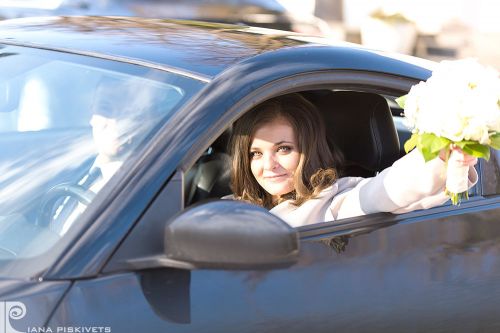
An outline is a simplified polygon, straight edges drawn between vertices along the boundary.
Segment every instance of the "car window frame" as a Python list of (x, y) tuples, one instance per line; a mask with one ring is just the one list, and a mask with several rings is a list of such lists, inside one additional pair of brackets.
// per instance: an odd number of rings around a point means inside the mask
[[(219, 126), (223, 119), (227, 125), (214, 127), (213, 131), (207, 131), (206, 135), (200, 140), (201, 144), (195, 144), (182, 160), (179, 165), (178, 170), (184, 174), (193, 167), (200, 157), (224, 131), (245, 113), (258, 104), (268, 99), (290, 93), (312, 90), (332, 89), (347, 90), (375, 93), (385, 97), (390, 96), (401, 96), (407, 93), (412, 86), (420, 82), (418, 79), (377, 72), (349, 70), (331, 70), (325, 71), (298, 74), (277, 80), (261, 87), (238, 102), (218, 121)], [(471, 196), (482, 196), (481, 163), (476, 166), (478, 173), (478, 182), (470, 192)], [(290, 87), (291, 78), (295, 83)], [(392, 112), (394, 117), (394, 111), (391, 107)], [(451, 204), (445, 203), (444, 206)]]
[[(405, 223), (434, 218), (438, 218), (448, 214), (455, 215), (460, 213), (461, 209), (469, 210), (478, 206), (477, 203), (483, 201), (481, 179), (481, 167), (479, 164), (475, 167), (478, 173), (478, 183), (468, 192), (471, 196), (467, 202), (461, 204), (461, 207), (455, 207), (448, 201), (441, 205), (432, 208), (400, 214), (386, 213), (377, 213), (358, 216), (331, 221), (316, 223), (299, 227), (296, 228), (302, 240), (309, 240), (317, 238), (321, 239), (347, 235), (352, 236), (372, 231), (381, 227), (387, 227), (404, 221)], [(378, 93), (387, 97), (387, 90), (372, 87), (364, 85), (348, 87), (354, 91)], [(305, 87), (296, 87), (292, 90), (288, 90), (282, 94), (305, 91)], [(391, 108), (394, 118), (398, 111)], [(315, 89), (321, 90), (321, 85), (314, 85)], [(340, 85), (334, 88), (345, 88)], [(183, 206), (184, 210), (190, 206)], [(183, 174), (190, 170), (189, 167)], [(209, 147), (215, 139), (207, 146)]]
[[(317, 90), (329, 88), (348, 89), (395, 96), (406, 93), (418, 80), (383, 73), (363, 72), (352, 70), (330, 70), (326, 71), (303, 73), (285, 77), (271, 82), (262, 86), (238, 101), (223, 114), (210, 129), (198, 138), (198, 144), (193, 144), (191, 148), (182, 158), (176, 169), (175, 175), (170, 179), (176, 188), (178, 207), (175, 211), (170, 211), (167, 216), (173, 216), (183, 211), (187, 208), (184, 201), (184, 180), (185, 174), (207, 150), (214, 141), (235, 121), (255, 105), (273, 97), (289, 93), (310, 90)], [(313, 224), (296, 228), (301, 241), (314, 241), (346, 235), (352, 236), (400, 223), (409, 223), (421, 220), (426, 220), (452, 214), (458, 214), (463, 210), (474, 209), (483, 197), (476, 196), (460, 206), (443, 205), (429, 209), (402, 214), (380, 213), (366, 215), (339, 220)], [(106, 266), (103, 272), (110, 273), (118, 271), (139, 269), (130, 264), (139, 255), (132, 250), (119, 257), (114, 255)], [(145, 213), (129, 235), (142, 233), (144, 224), (155, 223), (151, 217), (159, 215), (154, 212), (160, 204), (155, 201)], [(127, 245), (132, 248), (144, 240), (137, 236), (135, 241)], [(161, 198), (169, 187), (168, 183), (156, 198)], [(295, 85), (289, 85), (292, 78)]]

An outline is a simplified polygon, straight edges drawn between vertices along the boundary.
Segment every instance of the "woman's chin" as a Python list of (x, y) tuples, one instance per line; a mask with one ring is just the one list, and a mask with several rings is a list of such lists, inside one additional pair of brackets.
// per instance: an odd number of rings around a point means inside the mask
[(293, 188), (288, 187), (290, 186), (283, 187), (285, 186), (280, 187), (274, 186), (267, 186), (263, 188), (274, 197), (279, 197), (289, 193), (293, 191)]

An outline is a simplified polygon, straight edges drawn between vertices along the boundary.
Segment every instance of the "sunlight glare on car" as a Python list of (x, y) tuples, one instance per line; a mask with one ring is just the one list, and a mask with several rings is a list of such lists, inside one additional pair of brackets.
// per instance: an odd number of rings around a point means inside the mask
[(58, 8), (62, 4), (63, 0), (1, 0), (0, 7), (7, 7), (30, 8), (45, 9), (52, 10)]

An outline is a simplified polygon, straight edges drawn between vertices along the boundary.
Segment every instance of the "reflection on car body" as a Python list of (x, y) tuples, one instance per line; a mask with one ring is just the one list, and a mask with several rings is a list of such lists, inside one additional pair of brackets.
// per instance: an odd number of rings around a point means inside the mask
[(276, 0), (218, 0), (214, 1), (198, 0), (185, 0), (181, 2), (174, 0), (122, 0), (92, 1), (87, 0), (17, 1), (4, 0), (0, 5), (0, 19), (9, 19), (25, 17), (62, 15), (99, 16), (137, 16), (141, 17), (191, 20), (255, 26), (304, 33), (321, 36), (332, 37), (334, 32), (327, 22), (311, 14), (292, 12)]
[[(396, 331), (497, 332), (500, 322), (494, 310), (498, 308), (500, 233), (498, 222), (498, 168), (495, 157), (479, 164), (480, 182), (470, 193), (471, 199), (457, 207), (447, 205), (400, 215), (380, 213), (294, 228), (262, 208), (242, 202), (217, 199), (230, 193), (226, 142), (234, 121), (254, 106), (270, 98), (295, 91), (318, 107), (333, 137), (347, 159), (345, 174), (370, 177), (404, 154), (401, 143), (408, 131), (392, 123), (402, 114), (393, 99), (407, 92), (413, 84), (430, 76), (431, 70), (413, 60), (345, 44), (338, 44), (283, 32), (189, 21), (92, 17), (56, 17), (2, 22), (0, 33), (0, 292), (5, 307), (22, 306), (23, 318), (7, 318), (8, 325), (16, 330), (105, 327), (113, 332), (164, 331), (296, 332), (315, 331)], [(93, 140), (90, 122), (95, 107), (120, 113), (127, 121), (118, 170), (91, 196), (81, 182), (100, 153)], [(389, 103), (376, 150), (368, 143), (348, 139), (376, 131), (366, 119), (379, 121), (379, 115), (367, 117), (366, 107), (374, 96)], [(81, 209), (64, 231), (51, 227), (53, 212), (76, 197)], [(345, 118), (343, 132), (335, 131), (339, 113), (349, 115), (356, 111), (359, 116)], [(335, 101), (347, 91), (351, 99), (342, 104)]]

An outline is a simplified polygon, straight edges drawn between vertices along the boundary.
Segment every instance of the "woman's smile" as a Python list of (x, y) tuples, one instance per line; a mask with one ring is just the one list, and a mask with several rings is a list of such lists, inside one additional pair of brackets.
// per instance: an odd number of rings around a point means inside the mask
[(255, 132), (250, 149), (251, 169), (253, 175), (261, 187), (276, 199), (283, 195), (291, 192), (295, 189), (294, 182), (294, 177), (295, 171), (299, 165), (300, 155), (297, 142), (293, 128), (286, 119), (278, 118), (259, 127)]
[(286, 174), (275, 175), (267, 176), (263, 176), (263, 178), (270, 181), (274, 181), (276, 182), (284, 180), (288, 175), (288, 174), (284, 173)]

